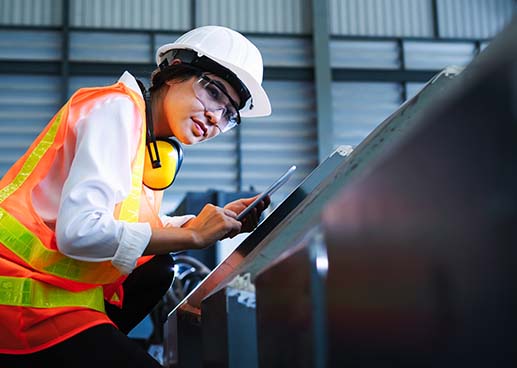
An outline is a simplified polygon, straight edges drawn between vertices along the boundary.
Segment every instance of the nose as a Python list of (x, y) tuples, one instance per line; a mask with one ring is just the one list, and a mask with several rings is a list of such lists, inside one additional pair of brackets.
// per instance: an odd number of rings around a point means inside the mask
[(218, 128), (219, 128), (218, 124), (219, 124), (221, 117), (221, 112), (220, 110), (214, 111), (216, 112), (205, 110), (205, 115), (207, 118), (209, 123), (216, 126)]

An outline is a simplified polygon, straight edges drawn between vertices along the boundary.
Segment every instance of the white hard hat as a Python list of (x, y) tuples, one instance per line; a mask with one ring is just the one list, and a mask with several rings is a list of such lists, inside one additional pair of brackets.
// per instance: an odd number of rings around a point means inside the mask
[[(251, 97), (245, 105), (241, 107), (240, 114), (244, 117), (255, 117), (271, 115), (271, 107), (269, 99), (261, 85), (263, 77), (263, 63), (261, 53), (254, 44), (241, 34), (228, 28), (220, 26), (203, 26), (192, 30), (179, 37), (175, 42), (163, 45), (157, 50), (156, 61), (158, 65), (169, 65), (175, 57), (181, 59), (176, 50), (194, 50), (199, 58), (205, 57), (215, 62), (226, 69), (233, 73), (244, 86)], [(226, 80), (235, 88), (235, 80), (232, 84), (232, 76), (223, 73), (222, 77)], [(212, 70), (206, 70), (217, 74), (222, 74)], [(236, 91), (242, 96), (239, 90)]]

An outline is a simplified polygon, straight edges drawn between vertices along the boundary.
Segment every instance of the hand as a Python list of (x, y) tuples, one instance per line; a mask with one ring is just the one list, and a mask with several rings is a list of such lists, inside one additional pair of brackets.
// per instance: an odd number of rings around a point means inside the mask
[[(265, 208), (267, 208), (270, 204), (270, 197), (266, 196), (262, 201), (258, 203), (256, 207), (250, 211), (250, 212), (242, 221), (242, 227), (240, 232), (249, 232), (253, 230), (257, 225), (259, 221), (261, 215)], [(238, 214), (241, 212), (258, 197), (261, 195), (259, 194), (253, 197), (241, 199), (228, 203), (224, 208), (232, 211)]]
[(196, 247), (201, 249), (213, 244), (218, 240), (237, 235), (241, 230), (242, 224), (236, 220), (237, 214), (232, 210), (215, 206), (211, 204), (207, 204), (196, 217), (187, 222), (183, 227), (194, 232)]

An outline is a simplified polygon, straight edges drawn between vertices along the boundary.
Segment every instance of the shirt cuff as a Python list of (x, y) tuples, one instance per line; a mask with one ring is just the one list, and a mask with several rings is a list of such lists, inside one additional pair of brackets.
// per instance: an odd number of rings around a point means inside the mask
[(197, 217), (194, 215), (173, 216), (168, 216), (164, 215), (160, 217), (160, 218), (165, 228), (166, 227), (181, 227), (187, 222), (193, 218)]
[(124, 223), (121, 239), (117, 250), (112, 260), (112, 264), (124, 275), (131, 273), (136, 266), (136, 263), (139, 257), (141, 257), (150, 240), (152, 232), (150, 224), (146, 223)]

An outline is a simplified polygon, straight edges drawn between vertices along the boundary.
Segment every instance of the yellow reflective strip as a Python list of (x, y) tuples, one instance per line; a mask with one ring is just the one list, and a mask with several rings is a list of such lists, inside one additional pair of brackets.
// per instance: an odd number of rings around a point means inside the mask
[[(144, 166), (145, 148), (146, 134), (145, 121), (141, 130), (141, 136), (137, 154), (133, 165), (132, 178), (132, 188), (128, 196), (124, 200), (121, 205), (119, 216), (119, 220), (122, 220), (130, 222), (137, 222), (139, 218), (140, 200), (142, 186), (142, 182)], [(133, 95), (133, 99), (137, 98)]]
[(137, 222), (139, 218), (140, 200), (141, 193), (145, 152), (145, 129), (142, 129), (142, 135), (134, 165), (133, 164), (132, 179), (132, 188), (128, 196), (124, 200), (121, 205), (119, 216), (119, 220), (122, 220), (130, 222)]
[(40, 308), (71, 307), (84, 307), (98, 311), (105, 312), (104, 306), (103, 291), (102, 287), (98, 287), (80, 292), (73, 292), (63, 289), (35, 280), (28, 278), (21, 278), (5, 276), (0, 276), (0, 305), (18, 306)]
[(13, 180), (13, 181), (0, 190), (0, 203), (1, 203), (21, 186), (26, 180), (32, 172), (42, 157), (53, 143), (61, 122), (62, 108), (57, 115), (54, 121), (45, 135), (27, 158), (19, 172)]
[(4, 209), (0, 207), (0, 242), (10, 250), (36, 270), (71, 280), (87, 283), (102, 284), (114, 282), (121, 274), (113, 267), (109, 261), (101, 262), (88, 262), (76, 260), (68, 257), (55, 250), (50, 249), (44, 246), (40, 239)]

